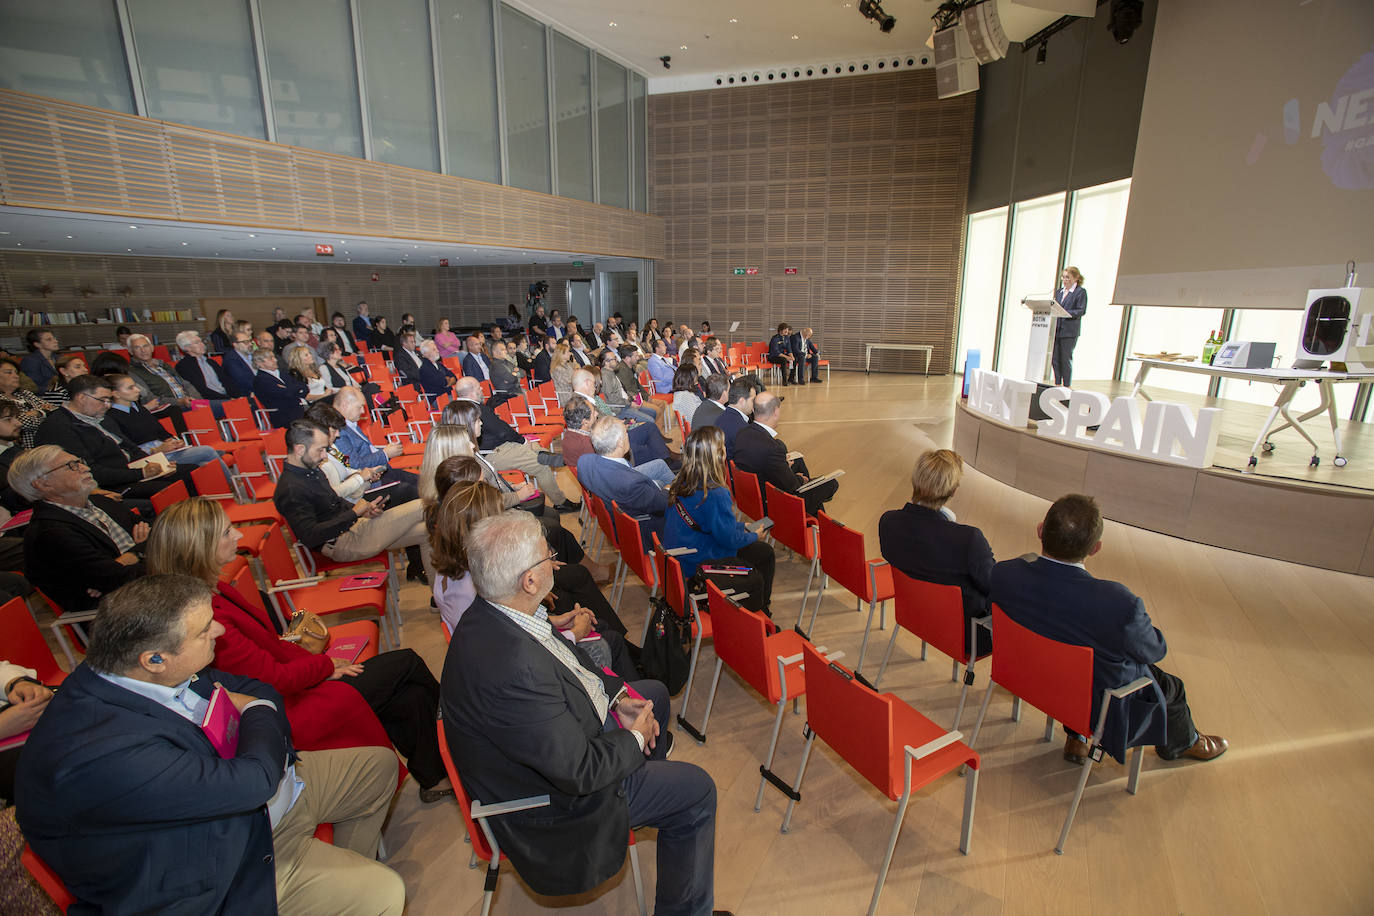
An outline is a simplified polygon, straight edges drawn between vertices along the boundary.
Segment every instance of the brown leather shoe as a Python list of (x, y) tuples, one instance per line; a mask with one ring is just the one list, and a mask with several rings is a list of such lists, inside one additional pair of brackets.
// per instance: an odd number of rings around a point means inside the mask
[(1214, 759), (1225, 753), (1229, 746), (1227, 740), (1219, 736), (1210, 736), (1199, 733), (1196, 742), (1179, 756), (1205, 761)]
[(1063, 756), (1066, 761), (1080, 765), (1086, 763), (1091, 752), (1091, 747), (1086, 741), (1070, 736), (1066, 741)]

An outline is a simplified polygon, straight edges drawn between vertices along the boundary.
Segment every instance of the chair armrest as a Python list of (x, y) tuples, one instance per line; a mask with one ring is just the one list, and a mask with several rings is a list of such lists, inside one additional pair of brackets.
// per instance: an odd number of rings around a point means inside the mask
[(65, 612), (59, 616), (54, 620), (52, 625), (69, 625), (90, 622), (97, 618), (98, 610), (91, 610), (82, 612)]
[(550, 805), (550, 795), (542, 795), (496, 803), (485, 804), (473, 799), (470, 808), (470, 815), (475, 819), (497, 816)]
[(982, 617), (974, 618), (970, 621), (974, 624), (990, 631), (992, 627), (991, 622), (991, 615), (989, 614)]
[(956, 730), (947, 733), (917, 748), (905, 746), (906, 753), (915, 759), (920, 760), (942, 749), (963, 739), (963, 733)]
[(1143, 689), (1153, 683), (1153, 679), (1149, 677), (1141, 677), (1121, 687), (1104, 689), (1104, 702), (1114, 699), (1122, 699), (1130, 695)]
[(677, 557), (694, 554), (698, 552), (696, 548), (684, 547), (678, 547), (676, 548), (666, 548), (664, 552), (669, 556)]
[(792, 665), (800, 663), (804, 656), (801, 652), (794, 655), (785, 657), (783, 656), (775, 656), (780, 667), (788, 667)]

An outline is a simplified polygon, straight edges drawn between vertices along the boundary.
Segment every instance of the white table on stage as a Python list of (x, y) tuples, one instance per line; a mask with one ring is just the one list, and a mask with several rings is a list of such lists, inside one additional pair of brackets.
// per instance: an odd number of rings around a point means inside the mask
[[(1267, 453), (1275, 449), (1270, 437), (1291, 427), (1312, 446), (1313, 453), (1309, 463), (1314, 467), (1320, 464), (1319, 446), (1302, 424), (1321, 413), (1327, 412), (1335, 444), (1334, 466), (1344, 467), (1348, 461), (1342, 454), (1341, 438), (1335, 409), (1334, 384), (1346, 382), (1374, 382), (1374, 371), (1342, 372), (1285, 368), (1260, 368), (1248, 369), (1219, 367), (1196, 362), (1179, 362), (1148, 358), (1130, 357), (1140, 363), (1131, 394), (1151, 400), (1143, 385), (1150, 371), (1155, 368), (1218, 377), (1277, 384), (1282, 386), (1262, 428), (1254, 441), (1246, 470), (1256, 467), (1261, 450)], [(1296, 417), (1290, 413), (1291, 403), (1298, 390), (1309, 382), (1317, 385), (1322, 399), (1317, 407)], [(1274, 423), (1280, 414), (1285, 421), (1275, 428)]]
[(865, 374), (870, 372), (872, 350), (881, 349), (903, 351), (924, 351), (925, 357), (925, 365), (924, 374), (928, 375), (933, 349), (932, 345), (896, 343), (867, 343), (866, 348)]

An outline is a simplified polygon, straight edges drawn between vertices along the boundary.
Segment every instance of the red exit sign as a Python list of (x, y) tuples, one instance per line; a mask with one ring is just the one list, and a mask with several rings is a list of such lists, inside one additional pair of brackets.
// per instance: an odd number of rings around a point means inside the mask
[(449, 267), (449, 259), (445, 258), (441, 258), (439, 261), (439, 266), (444, 267)]
[(759, 274), (759, 267), (746, 267), (746, 275), (750, 276), (754, 276)]
[(787, 275), (794, 275), (798, 273), (798, 269), (794, 267), (789, 267), (784, 269), (784, 273)]
[(317, 244), (315, 247), (316, 256), (334, 256), (334, 251), (333, 246), (329, 244)]

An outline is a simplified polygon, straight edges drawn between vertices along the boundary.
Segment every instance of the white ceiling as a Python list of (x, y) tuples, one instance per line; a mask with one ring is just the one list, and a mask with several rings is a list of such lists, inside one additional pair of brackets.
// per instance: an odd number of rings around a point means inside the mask
[[(931, 32), (937, 0), (882, 0), (882, 8), (897, 21), (892, 32), (883, 34), (875, 23), (858, 14), (858, 0), (689, 0), (675, 3), (658, 0), (507, 0), (512, 4), (630, 63), (650, 77), (652, 91), (659, 78), (720, 74), (767, 67), (830, 63), (843, 59), (903, 54), (922, 48)], [(1025, 0), (1041, 9), (1008, 0), (995, 0), (1008, 39), (1019, 42), (1073, 7), (1083, 7), (1083, 0)], [(659, 58), (671, 55), (671, 71), (665, 71)]]
[[(585, 253), (495, 248), (425, 241), (298, 232), (153, 220), (143, 220), (12, 207), (0, 207), (0, 251), (34, 251), (160, 257), (231, 259), (261, 261), (305, 261), (422, 267), (438, 267), (440, 258), (448, 258), (450, 268), (484, 265), (606, 260)], [(333, 257), (322, 257), (315, 254), (316, 243), (333, 245)]]

